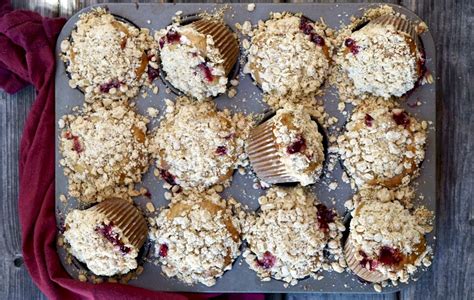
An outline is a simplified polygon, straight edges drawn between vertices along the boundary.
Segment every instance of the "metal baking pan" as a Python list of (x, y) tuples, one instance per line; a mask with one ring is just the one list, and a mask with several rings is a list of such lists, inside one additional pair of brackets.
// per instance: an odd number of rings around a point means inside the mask
[[(372, 284), (363, 283), (352, 273), (321, 272), (324, 277), (321, 281), (310, 278), (301, 281), (296, 285), (285, 288), (282, 281), (261, 282), (240, 256), (234, 264), (233, 268), (218, 279), (215, 286), (209, 287), (199, 284), (192, 286), (187, 285), (174, 278), (166, 278), (161, 271), (161, 267), (149, 262), (144, 263), (144, 272), (135, 280), (129, 281), (130, 285), (161, 291), (211, 292), (323, 292), (346, 293), (374, 293)], [(257, 4), (253, 12), (247, 11), (247, 4), (225, 4), (230, 8), (225, 15), (226, 23), (235, 30), (235, 24), (250, 20), (252, 24), (268, 18), (270, 12), (303, 12), (306, 17), (316, 20), (323, 18), (327, 25), (335, 29), (339, 28), (341, 24), (348, 24), (351, 15), (361, 16), (364, 10), (379, 4)], [(422, 165), (421, 175), (416, 181), (418, 194), (424, 195), (424, 200), (415, 204), (422, 204), (431, 210), (436, 211), (436, 128), (436, 105), (435, 82), (416, 89), (406, 102), (402, 102), (402, 106), (419, 118), (430, 121), (427, 144), (426, 158)], [(124, 17), (139, 26), (148, 28), (154, 31), (167, 26), (176, 12), (181, 10), (183, 15), (190, 15), (204, 11), (211, 12), (223, 4), (190, 3), (186, 4), (100, 4), (107, 7), (111, 13)], [(56, 47), (57, 58), (56, 85), (55, 91), (56, 99), (55, 112), (57, 121), (65, 114), (72, 113), (72, 108), (83, 104), (83, 95), (79, 90), (70, 88), (64, 65), (59, 57), (61, 41), (69, 36), (76, 23), (79, 14), (89, 10), (89, 6), (71, 17), (63, 28)], [(262, 113), (268, 108), (262, 99), (261, 90), (253, 84), (249, 75), (240, 74), (240, 81), (237, 96), (229, 100), (225, 94), (214, 99), (218, 107), (246, 113)], [(336, 164), (335, 170), (312, 187), (318, 199), (329, 207), (335, 207), (341, 215), (345, 214), (344, 202), (354, 194), (349, 185), (341, 180), (342, 170), (340, 164)], [(258, 206), (257, 198), (266, 191), (253, 189), (253, 176), (235, 173), (231, 186), (223, 191), (223, 196), (232, 195), (251, 210), (256, 210)], [(77, 207), (76, 199), (69, 199), (67, 205), (58, 200), (61, 194), (67, 195), (67, 180), (59, 163), (61, 156), (58, 150), (58, 138), (60, 131), (56, 124), (56, 207), (58, 224), (68, 210)], [(136, 101), (139, 112), (146, 115), (146, 108), (150, 106), (160, 109), (160, 115), (164, 112), (164, 98), (174, 99), (176, 95), (165, 93), (166, 87), (161, 81), (157, 80), (160, 90), (157, 96), (148, 91), (148, 97), (144, 99), (139, 95)], [(142, 185), (150, 190), (154, 207), (159, 208), (168, 204), (164, 197), (163, 182), (154, 178), (152, 166), (143, 177)], [(427, 32), (420, 36), (426, 52), (426, 67), (436, 79), (435, 60), (435, 49), (432, 36)], [(324, 95), (325, 108), (329, 115), (337, 117), (339, 121), (338, 126), (343, 126), (347, 118), (337, 110), (337, 93), (331, 88)], [(77, 278), (78, 271), (76, 266), (64, 263), (65, 254), (63, 249), (58, 249), (65, 268), (72, 276)], [(404, 7), (392, 5), (396, 11), (403, 13), (411, 20), (420, 21), (419, 17)], [(408, 284), (385, 287), (382, 292), (392, 292), (415, 283), (412, 279)], [(434, 247), (436, 228), (427, 237), (428, 243)], [(148, 199), (137, 197), (134, 201), (146, 211), (144, 206)], [(337, 190), (329, 191), (327, 185), (336, 180), (338, 184)], [(159, 122), (156, 118), (149, 124), (149, 130), (157, 126)], [(422, 102), (421, 106), (412, 107), (408, 104), (418, 100)], [(419, 272), (414, 276), (422, 276), (424, 272)]]

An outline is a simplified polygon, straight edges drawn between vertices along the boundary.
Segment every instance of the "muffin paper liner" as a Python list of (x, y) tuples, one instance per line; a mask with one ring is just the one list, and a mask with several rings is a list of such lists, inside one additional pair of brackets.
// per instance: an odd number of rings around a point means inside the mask
[(418, 37), (416, 29), (412, 22), (404, 18), (399, 17), (392, 15), (383, 15), (369, 22), (369, 24), (374, 24), (386, 26), (393, 26), (397, 30), (406, 34), (409, 36), (416, 47), (416, 49), (421, 49), (421, 44)]
[(236, 63), (238, 59), (239, 53), (239, 45), (237, 40), (234, 34), (225, 24), (221, 22), (216, 20), (205, 19), (201, 19), (189, 24), (189, 25), (202, 34), (207, 35), (212, 35), (215, 45), (218, 49), (224, 60), (224, 64), (225, 74), (227, 76), (233, 68)]
[(291, 175), (282, 161), (278, 153), (278, 146), (275, 140), (275, 137), (273, 133), (273, 123), (270, 119), (256, 127), (251, 131), (248, 142), (247, 152), (254, 171), (259, 178), (265, 182), (270, 184), (296, 182), (299, 181)]
[(380, 282), (389, 278), (378, 271), (371, 271), (361, 265), (354, 255), (354, 249), (351, 241), (350, 234), (345, 244), (344, 249), (344, 254), (346, 262), (349, 268), (359, 277), (366, 281), (371, 282)]
[(128, 241), (132, 245), (139, 249), (143, 246), (147, 237), (148, 229), (145, 219), (139, 210), (131, 203), (122, 199), (115, 198), (111, 199), (108, 199), (98, 204), (90, 209), (103, 213), (112, 223), (122, 231), (123, 235)]

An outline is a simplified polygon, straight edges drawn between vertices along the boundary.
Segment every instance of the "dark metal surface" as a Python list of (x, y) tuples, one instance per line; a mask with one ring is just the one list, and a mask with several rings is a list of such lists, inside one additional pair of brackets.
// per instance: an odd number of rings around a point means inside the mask
[[(148, 262), (144, 266), (144, 272), (135, 280), (130, 281), (129, 284), (155, 290), (205, 292), (311, 292), (374, 293), (373, 284), (362, 284), (352, 273), (320, 272), (324, 277), (321, 281), (310, 278), (302, 280), (296, 285), (285, 288), (282, 281), (261, 282), (257, 276), (240, 257), (235, 262), (233, 268), (218, 279), (215, 286), (209, 287), (199, 284), (191, 286), (184, 284), (175, 278), (165, 278), (160, 267)], [(369, 8), (368, 4), (341, 4), (337, 6), (330, 4), (258, 4), (254, 12), (248, 12), (245, 4), (232, 4), (225, 15), (225, 20), (234, 30), (234, 24), (250, 20), (255, 24), (259, 20), (268, 18), (269, 13), (279, 11), (304, 12), (307, 17), (316, 20), (323, 18), (330, 27), (337, 28), (341, 22), (348, 23), (348, 15), (362, 15), (362, 9)], [(137, 7), (133, 4), (107, 4), (110, 13), (124, 17), (141, 27), (147, 27), (153, 31), (164, 27), (169, 24), (176, 11), (182, 11), (183, 16), (201, 11), (211, 12), (222, 6), (214, 4), (141, 4)], [(267, 109), (267, 105), (263, 102), (261, 91), (253, 84), (249, 75), (241, 74), (237, 95), (229, 100), (226, 95), (217, 96), (215, 100), (219, 108), (227, 108), (234, 112), (261, 113)], [(342, 216), (345, 211), (343, 205), (353, 194), (350, 186), (341, 180), (342, 171), (338, 163), (335, 169), (323, 175), (323, 180), (312, 187), (320, 202), (337, 209)], [(436, 183), (435, 130), (432, 125), (428, 135), (428, 144), (425, 161), (420, 176), (417, 180), (417, 191), (425, 196), (422, 204), (434, 210), (436, 206)], [(56, 76), (56, 121), (66, 114), (71, 113), (74, 106), (82, 105), (84, 100), (81, 91), (70, 89), (64, 67), (58, 57)], [(436, 123), (435, 84), (430, 84), (416, 89), (407, 102), (402, 103), (406, 110), (425, 120)], [(232, 196), (252, 210), (258, 209), (257, 198), (266, 192), (262, 190), (254, 190), (253, 185), (253, 176), (243, 176), (235, 172), (231, 186), (223, 192), (223, 196)], [(175, 95), (166, 93), (164, 84), (158, 81), (160, 89), (159, 95), (153, 95), (149, 90), (147, 98), (138, 97), (135, 101), (140, 112), (146, 115), (146, 108), (151, 106), (159, 109), (162, 114), (165, 110), (164, 98), (174, 99)], [(164, 197), (163, 182), (156, 179), (153, 175), (153, 167), (143, 177), (142, 185), (148, 189), (153, 196), (151, 200), (157, 208), (166, 206), (168, 202)], [(71, 201), (65, 206), (59, 199), (59, 195), (67, 193), (67, 180), (58, 162), (62, 156), (56, 151), (56, 198), (57, 210), (64, 213), (75, 207), (75, 201)], [(337, 109), (338, 100), (333, 90), (328, 90), (323, 98), (326, 111), (339, 119), (339, 125), (344, 124), (346, 118)], [(426, 51), (428, 68), (435, 77), (434, 62), (434, 46), (432, 38), (428, 32), (422, 35)], [(79, 14), (91, 8), (87, 8), (72, 17), (64, 27), (58, 40), (57, 51), (58, 55), (60, 40), (67, 38), (74, 27)], [(404, 8), (394, 7), (412, 20), (419, 20), (416, 15)], [(422, 106), (413, 108), (405, 104), (419, 98), (423, 102)], [(137, 197), (134, 201), (146, 211), (144, 205), (148, 199)], [(327, 185), (332, 182), (338, 182), (338, 188), (334, 191), (329, 191)], [(388, 287), (383, 290), (389, 292), (408, 286), (402, 283), (397, 287)], [(65, 265), (66, 269), (77, 277), (77, 268)], [(428, 238), (428, 243), (434, 247), (433, 233)], [(155, 120), (148, 128), (151, 129), (159, 125)], [(57, 136), (61, 132), (57, 127)]]

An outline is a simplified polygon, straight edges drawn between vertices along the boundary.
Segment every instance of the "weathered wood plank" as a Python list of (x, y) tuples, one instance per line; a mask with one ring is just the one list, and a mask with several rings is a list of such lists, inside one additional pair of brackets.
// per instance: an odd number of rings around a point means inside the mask
[(474, 7), (472, 1), (427, 1), (403, 0), (402, 4), (417, 13), (428, 25), (435, 40), (437, 52), (437, 124), (438, 132), (437, 136), (438, 174), (437, 245), (435, 259), (431, 271), (423, 275), (417, 284), (401, 293), (401, 299), (472, 299), (474, 295), (473, 285), (474, 279), (473, 274), (474, 250), (472, 238), (473, 234), (474, 216), (472, 196), (474, 191), (474, 172), (471, 168), (474, 164), (474, 156), (472, 131), (474, 127), (474, 108), (472, 102), (473, 93), (472, 74), (473, 35)]
[(29, 87), (14, 95), (7, 95), (4, 93), (0, 93), (0, 199), (0, 213), (1, 219), (0, 234), (4, 242), (0, 243), (0, 267), (2, 270), (2, 279), (0, 282), (0, 299), (23, 299), (28, 297), (37, 298), (41, 298), (42, 294), (33, 283), (25, 268), (21, 254), (20, 228), (18, 218), (18, 191), (19, 187), (18, 178), (18, 150), (24, 122), (30, 107), (34, 100), (35, 94), (34, 89)]

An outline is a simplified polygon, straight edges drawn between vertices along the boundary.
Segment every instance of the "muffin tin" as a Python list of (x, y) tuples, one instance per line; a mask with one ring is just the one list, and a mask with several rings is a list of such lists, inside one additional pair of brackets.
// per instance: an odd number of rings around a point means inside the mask
[[(162, 274), (160, 266), (149, 262), (143, 263), (144, 271), (137, 279), (129, 282), (131, 285), (159, 291), (214, 292), (317, 292), (362, 293), (375, 292), (371, 284), (362, 282), (352, 273), (323, 272), (324, 279), (318, 280), (307, 278), (294, 286), (284, 287), (283, 282), (275, 280), (261, 282), (254, 271), (251, 270), (240, 256), (234, 264), (232, 269), (224, 274), (212, 288), (199, 284), (190, 287), (174, 278), (167, 278)], [(364, 10), (376, 5), (360, 4), (257, 4), (254, 11), (249, 12), (246, 4), (225, 4), (229, 9), (225, 14), (225, 21), (235, 31), (235, 23), (242, 23), (248, 19), (253, 25), (259, 20), (266, 20), (271, 12), (304, 12), (305, 16), (317, 21), (322, 17), (328, 26), (337, 30), (341, 24), (349, 24), (351, 15), (362, 16)], [(436, 212), (436, 105), (435, 82), (418, 87), (401, 105), (410, 113), (429, 122), (426, 156), (422, 165), (421, 174), (415, 181), (417, 185), (417, 195), (424, 195), (424, 200), (417, 200), (414, 205), (421, 204)], [(131, 4), (105, 4), (111, 13), (122, 17), (141, 27), (149, 28), (153, 31), (166, 27), (177, 11), (182, 11), (183, 16), (196, 14), (203, 11), (212, 12), (222, 8), (222, 4), (189, 3), (185, 4)], [(57, 122), (63, 115), (72, 113), (72, 108), (84, 104), (83, 94), (79, 90), (70, 88), (64, 64), (59, 57), (61, 41), (69, 36), (78, 19), (78, 15), (91, 9), (88, 7), (71, 17), (63, 28), (57, 42), (56, 98), (55, 113)], [(239, 74), (238, 94), (230, 100), (225, 94), (214, 99), (219, 109), (227, 108), (234, 112), (255, 113), (265, 113), (269, 107), (262, 101), (262, 92), (253, 82), (250, 75)], [(328, 172), (326, 168), (320, 181), (311, 187), (319, 200), (331, 208), (336, 208), (342, 217), (346, 212), (343, 204), (356, 192), (340, 179), (343, 172), (341, 164), (336, 164), (334, 171)], [(235, 171), (231, 186), (223, 191), (223, 197), (231, 195), (252, 210), (258, 209), (258, 197), (264, 194), (265, 190), (253, 188), (254, 175), (241, 175)], [(59, 163), (61, 158), (58, 145), (58, 137), (61, 131), (56, 125), (55, 149), (56, 157), (56, 212), (58, 225), (62, 223), (66, 212), (79, 206), (78, 202), (71, 197), (66, 204), (60, 201), (60, 195), (67, 195), (67, 180)], [(135, 100), (139, 112), (146, 116), (146, 109), (151, 106), (159, 109), (161, 117), (165, 106), (163, 98), (173, 99), (177, 96), (172, 93), (167, 94), (165, 84), (157, 79), (154, 83), (159, 86), (160, 91), (156, 96), (149, 90), (147, 98), (142, 98), (141, 93)], [(154, 167), (150, 167), (139, 186), (147, 187), (151, 195), (151, 200), (157, 209), (166, 206), (169, 201), (164, 198), (163, 181), (158, 181), (153, 174)], [(347, 118), (337, 110), (338, 98), (336, 88), (332, 87), (325, 91), (324, 104), (327, 113), (338, 118), (337, 128), (342, 128)], [(436, 79), (434, 41), (428, 31), (420, 36), (426, 53), (426, 67)], [(74, 265), (64, 263), (66, 254), (63, 248), (57, 247), (65, 269), (76, 279), (79, 271)], [(387, 4), (414, 21), (420, 21), (419, 17), (407, 9), (396, 5)], [(390, 285), (384, 288), (383, 292), (392, 292), (415, 283), (411, 279), (408, 284)], [(145, 204), (150, 200), (144, 197), (136, 197), (135, 202), (147, 214)], [(436, 227), (427, 237), (427, 243), (434, 247), (436, 231)], [(159, 120), (155, 117), (149, 125), (149, 130), (159, 125)], [(329, 191), (328, 185), (333, 182), (338, 182), (336, 190)], [(423, 105), (413, 107), (412, 102), (421, 101)], [(418, 272), (414, 277), (422, 276), (423, 272)]]

